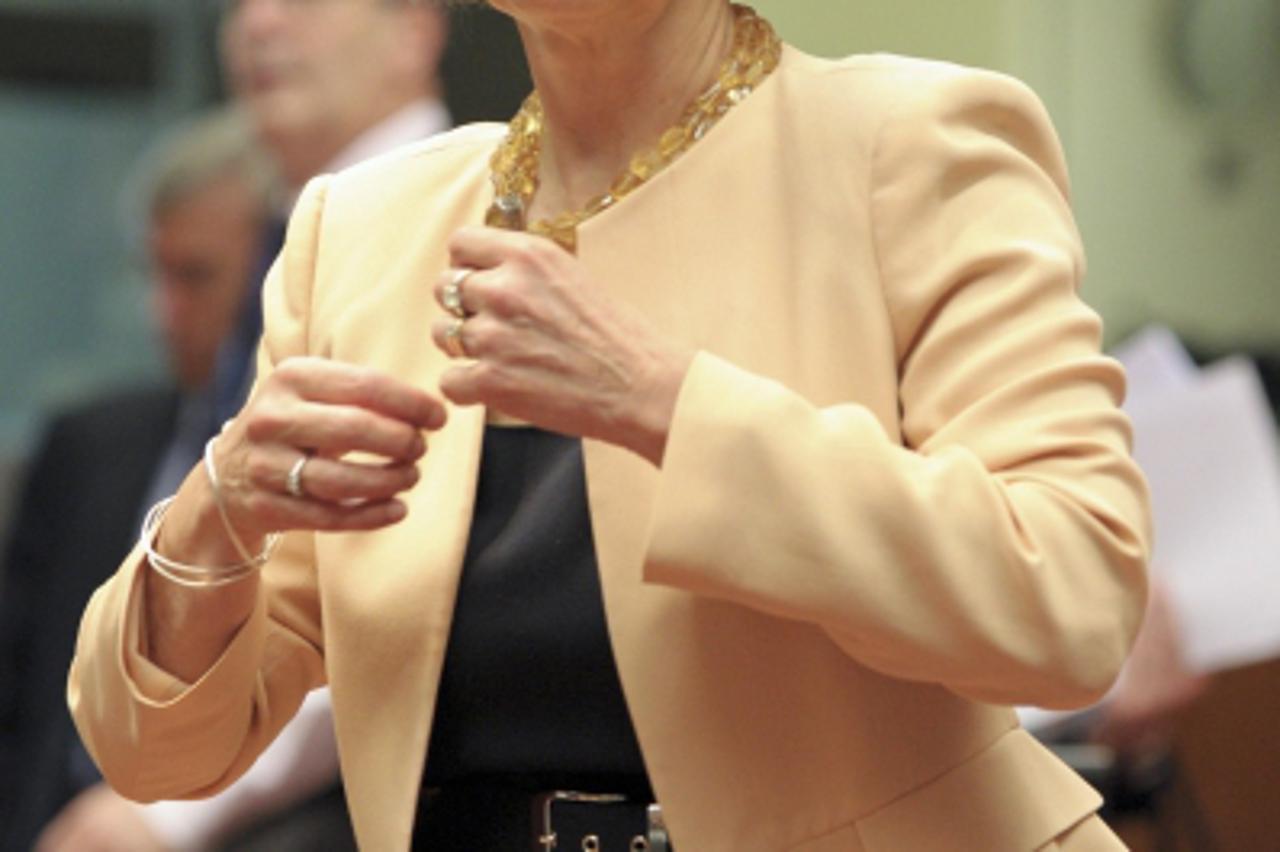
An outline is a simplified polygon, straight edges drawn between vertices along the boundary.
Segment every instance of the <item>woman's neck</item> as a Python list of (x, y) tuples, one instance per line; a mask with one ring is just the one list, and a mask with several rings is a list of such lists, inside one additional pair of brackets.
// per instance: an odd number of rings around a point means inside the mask
[(544, 115), (538, 194), (534, 197), (531, 218), (543, 218), (580, 206), (605, 190), (637, 151), (654, 144), (662, 132), (678, 120), (686, 107), (714, 78), (732, 43), (734, 16), (728, 2), (704, 2), (642, 3), (608, 4), (610, 20), (519, 24), (533, 76), (541, 99)]

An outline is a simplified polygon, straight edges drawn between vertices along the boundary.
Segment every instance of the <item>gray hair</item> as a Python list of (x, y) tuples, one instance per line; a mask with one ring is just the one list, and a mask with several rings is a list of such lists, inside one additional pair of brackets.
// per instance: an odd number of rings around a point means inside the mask
[(228, 106), (197, 115), (164, 134), (140, 158), (125, 188), (123, 203), (127, 231), (134, 237), (151, 220), (214, 183), (226, 179), (237, 180), (251, 192), (265, 215), (279, 198), (280, 184), (270, 160), (258, 145), (250, 121), (240, 108)]
[(251, 124), (241, 108), (225, 107), (196, 117), (164, 136), (143, 163), (141, 187), (146, 208), (151, 215), (161, 212), (219, 179), (232, 178), (240, 180), (266, 206), (271, 203), (277, 190), (277, 180), (269, 160), (257, 143)]

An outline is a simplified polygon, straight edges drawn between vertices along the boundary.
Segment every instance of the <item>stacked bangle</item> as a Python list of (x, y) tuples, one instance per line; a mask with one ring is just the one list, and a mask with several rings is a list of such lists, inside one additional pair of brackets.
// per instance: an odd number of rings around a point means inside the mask
[(262, 552), (237, 565), (212, 567), (188, 565), (168, 558), (157, 552), (155, 542), (161, 524), (174, 498), (170, 496), (156, 504), (148, 513), (143, 523), (141, 539), (149, 565), (160, 575), (170, 581), (189, 588), (209, 589), (226, 585), (240, 580), (252, 574), (268, 561), (280, 537), (275, 533), (270, 534)]
[(214, 450), (215, 442), (219, 436), (215, 435), (206, 442), (203, 456), (206, 475), (215, 501), (216, 507), (225, 531), (229, 539), (244, 563), (252, 562), (254, 558), (245, 546), (231, 523), (225, 507), (221, 486), (214, 460)]
[(191, 588), (209, 589), (233, 583), (252, 574), (268, 561), (279, 540), (277, 532), (268, 535), (262, 552), (256, 556), (250, 554), (233, 526), (227, 513), (213, 456), (216, 435), (206, 443), (204, 451), (204, 467), (224, 531), (243, 561), (236, 565), (212, 567), (188, 565), (161, 555), (155, 548), (155, 541), (161, 524), (174, 498), (170, 497), (159, 502), (149, 511), (143, 523), (141, 538), (149, 565), (159, 574), (172, 582)]

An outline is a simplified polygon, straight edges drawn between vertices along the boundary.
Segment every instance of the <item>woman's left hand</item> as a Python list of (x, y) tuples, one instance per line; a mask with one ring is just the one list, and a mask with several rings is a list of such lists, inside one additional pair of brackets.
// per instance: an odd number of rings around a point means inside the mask
[(444, 307), (445, 290), (461, 271), (470, 270), (458, 287), (465, 321), (452, 316), (433, 323), (433, 340), (444, 352), (471, 358), (446, 372), (441, 379), (441, 393), (456, 404), (482, 404), (546, 430), (603, 440), (628, 448), (660, 466), (679, 390), (694, 353), (663, 338), (637, 313), (611, 299), (589, 280), (582, 262), (549, 240), (520, 232), (476, 227), (458, 230), (449, 241), (451, 268), (442, 274), (434, 292)]

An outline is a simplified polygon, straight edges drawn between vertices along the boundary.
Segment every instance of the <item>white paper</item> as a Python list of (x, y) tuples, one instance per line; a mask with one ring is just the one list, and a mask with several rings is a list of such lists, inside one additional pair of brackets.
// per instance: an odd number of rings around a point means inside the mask
[(1245, 359), (1227, 359), (1202, 371), (1195, 382), (1136, 397), (1127, 407), (1135, 426), (1135, 457), (1150, 482), (1156, 534), (1152, 564), (1153, 577), (1166, 584), (1182, 631), (1187, 661), (1194, 670), (1207, 671), (1241, 665), (1280, 655), (1280, 462), (1273, 419), (1254, 366)]
[[(1155, 534), (1152, 577), (1166, 589), (1177, 622), (1187, 665), (1195, 672), (1211, 672), (1280, 656), (1280, 461), (1274, 420), (1254, 365), (1245, 359), (1229, 359), (1200, 371), (1171, 331), (1153, 326), (1131, 339), (1113, 353), (1125, 366), (1130, 388), (1125, 406), (1135, 426), (1135, 456), (1151, 487)], [(1018, 707), (1024, 726), (1047, 734), (1074, 721), (1074, 713)]]
[(1163, 326), (1149, 326), (1127, 340), (1110, 353), (1124, 365), (1128, 382), (1127, 405), (1139, 404), (1169, 388), (1190, 385), (1197, 381), (1199, 371), (1194, 361), (1173, 332)]

